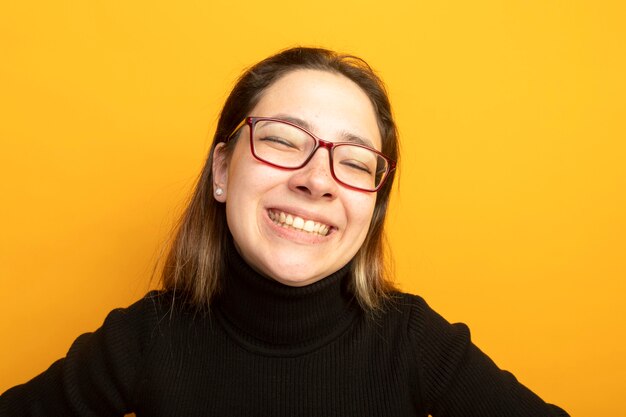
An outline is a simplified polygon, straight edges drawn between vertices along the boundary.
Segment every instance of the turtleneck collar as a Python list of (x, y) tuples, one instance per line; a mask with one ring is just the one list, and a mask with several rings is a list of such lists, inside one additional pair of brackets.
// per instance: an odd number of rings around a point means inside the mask
[(227, 274), (221, 282), (221, 291), (216, 300), (217, 313), (226, 330), (248, 348), (275, 355), (295, 355), (314, 349), (327, 343), (345, 331), (359, 312), (358, 304), (348, 288), (349, 264), (327, 277), (307, 286), (299, 287), (291, 287), (260, 275), (243, 260), (231, 242), (227, 251)]

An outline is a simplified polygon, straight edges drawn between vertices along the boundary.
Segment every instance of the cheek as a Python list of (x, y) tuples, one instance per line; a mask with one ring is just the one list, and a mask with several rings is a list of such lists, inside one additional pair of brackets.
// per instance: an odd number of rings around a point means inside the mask
[(284, 172), (280, 171), (251, 158), (244, 154), (241, 158), (233, 162), (230, 167), (227, 189), (226, 207), (229, 223), (240, 229), (249, 231), (257, 228), (258, 218), (264, 197), (270, 192), (286, 182)]
[(286, 184), (285, 174), (281, 171), (261, 163), (255, 160), (250, 161), (246, 161), (235, 166), (229, 175), (228, 185), (231, 198), (238, 200), (257, 200), (263, 196), (266, 192), (282, 184)]
[(262, 177), (257, 171), (259, 169), (259, 165), (249, 152), (242, 142), (240, 137), (240, 141), (236, 146), (228, 166), (228, 179), (227, 183), (229, 200), (239, 200), (243, 197), (252, 195), (255, 189), (258, 188), (258, 183)]
[(368, 232), (372, 217), (375, 205), (375, 195), (364, 194), (359, 196), (359, 198), (355, 198), (350, 201), (347, 212), (348, 216), (348, 220), (354, 228), (354, 233), (364, 237)]

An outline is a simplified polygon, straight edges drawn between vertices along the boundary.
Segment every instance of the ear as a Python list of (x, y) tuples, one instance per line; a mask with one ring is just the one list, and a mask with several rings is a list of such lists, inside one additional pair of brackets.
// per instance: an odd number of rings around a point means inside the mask
[[(222, 142), (217, 144), (214, 150), (213, 155), (212, 171), (213, 177), (213, 195), (216, 200), (223, 203), (226, 201), (228, 177), (228, 167), (225, 149), (225, 143)], [(215, 191), (219, 189), (223, 191), (220, 193)]]

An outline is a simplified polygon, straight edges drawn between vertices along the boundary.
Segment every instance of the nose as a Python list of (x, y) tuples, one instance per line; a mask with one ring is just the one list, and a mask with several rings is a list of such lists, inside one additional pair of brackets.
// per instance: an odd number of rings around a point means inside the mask
[(335, 198), (337, 194), (338, 185), (331, 173), (329, 150), (320, 147), (305, 166), (293, 172), (289, 180), (289, 188), (298, 193), (306, 195), (308, 197), (317, 199), (320, 198), (331, 200)]

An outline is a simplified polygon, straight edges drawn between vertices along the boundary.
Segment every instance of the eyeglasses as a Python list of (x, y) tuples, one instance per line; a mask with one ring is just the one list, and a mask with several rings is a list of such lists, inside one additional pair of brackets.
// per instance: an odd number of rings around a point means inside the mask
[(274, 118), (258, 117), (246, 117), (234, 130), (226, 141), (232, 140), (244, 125), (248, 125), (250, 129), (250, 146), (253, 156), (258, 160), (274, 167), (291, 170), (302, 168), (310, 161), (317, 150), (321, 147), (328, 149), (331, 175), (339, 183), (351, 189), (369, 192), (376, 192), (381, 188), (391, 172), (395, 169), (396, 162), (388, 158), (380, 152), (367, 146), (351, 142), (333, 142), (322, 140), (298, 125), (288, 121)]

